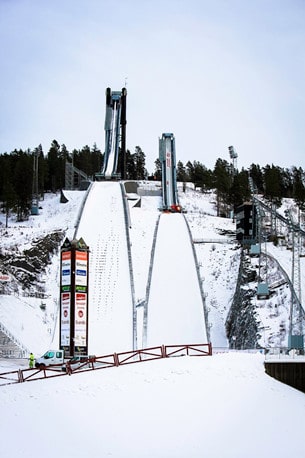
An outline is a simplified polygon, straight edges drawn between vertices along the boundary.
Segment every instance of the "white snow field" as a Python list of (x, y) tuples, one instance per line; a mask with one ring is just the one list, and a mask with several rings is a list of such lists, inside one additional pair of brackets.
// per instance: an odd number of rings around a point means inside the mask
[(263, 355), (239, 352), (200, 357), (180, 357), (140, 363), (114, 368), (81, 373), (58, 378), (1, 387), (0, 392), (1, 417), (0, 440), (0, 453), (2, 458), (110, 458), (261, 458), (304, 457), (305, 395), (277, 381), (264, 374)]
[[(305, 394), (266, 376), (264, 369), (264, 356), (259, 353), (227, 352), (224, 348), (224, 353), (215, 353), (210, 357), (176, 357), (75, 374), (44, 380), (0, 387), (1, 424), (0, 431), (0, 456), (4, 458), (110, 458), (285, 458), (289, 456), (304, 456)], [(126, 245), (122, 243), (122, 222), (112, 209), (121, 212), (121, 197), (113, 190), (114, 201), (109, 200), (108, 190), (99, 196), (100, 185), (96, 182), (83, 212), (95, 222), (88, 226), (85, 215), (77, 231), (77, 238), (82, 236), (91, 249), (90, 290), (96, 309), (90, 311), (90, 330), (102, 335), (89, 337), (89, 344), (104, 352), (107, 348), (112, 353), (127, 345), (131, 351), (132, 313), (129, 273), (125, 258)], [(235, 245), (212, 242), (223, 237), (221, 229), (234, 231), (232, 220), (215, 217), (213, 197), (188, 190), (179, 196), (195, 238), (211, 239), (209, 243), (196, 245), (196, 249), (211, 323), (211, 340), (214, 347), (227, 347), (224, 325), (234, 292), (239, 263), (239, 251)], [(45, 313), (40, 310), (41, 300), (20, 295), (0, 296), (0, 321), (36, 354), (58, 345), (57, 300), (59, 296), (59, 257), (56, 253), (46, 273), (42, 274), (48, 293)], [(28, 222), (18, 223), (12, 219), (5, 230), (1, 214), (1, 251), (11, 250), (12, 239), (18, 251), (30, 246), (33, 240), (57, 228), (65, 229), (67, 237), (72, 241), (76, 218), (84, 196), (82, 191), (64, 191), (70, 202), (60, 205), (58, 195), (46, 195), (39, 216), (31, 217)], [(141, 302), (145, 296), (154, 229), (158, 216), (159, 198), (143, 196), (141, 208), (130, 207), (132, 255), (137, 303)], [(155, 318), (180, 325), (178, 308), (167, 317), (167, 305), (171, 303), (173, 289), (162, 283), (162, 289), (153, 287), (150, 300), (162, 292), (163, 305)], [(108, 265), (113, 277), (110, 281), (118, 289), (114, 294), (120, 305), (127, 304), (129, 311), (113, 308), (112, 295), (106, 295), (107, 277), (94, 273), (101, 265), (104, 250), (113, 262)], [(271, 328), (265, 331), (265, 344), (271, 334), (276, 334), (281, 315), (274, 317), (273, 307), (281, 298), (279, 292), (269, 300), (260, 302), (259, 306), (266, 310), (265, 323)], [(27, 360), (13, 361), (4, 357), (0, 362), (0, 373), (26, 366)], [(289, 274), (291, 251), (279, 248), (273, 253)], [(123, 277), (120, 282), (125, 283), (127, 300), (123, 300), (116, 279), (119, 271)], [(177, 248), (180, 232), (178, 223), (172, 239), (165, 242)], [(159, 263), (156, 250), (159, 275), (166, 279), (167, 261)], [(143, 307), (137, 307), (139, 333), (141, 333)], [(188, 271), (179, 281), (181, 291), (188, 280)], [(172, 265), (178, 273), (184, 269), (181, 261)], [(177, 215), (162, 215), (171, 223)], [(100, 309), (100, 299), (108, 305), (104, 312)], [(94, 225), (105, 226), (97, 236)], [(201, 304), (193, 308), (194, 314), (201, 313)], [(160, 325), (160, 346), (165, 330)], [(95, 284), (99, 281), (105, 283), (102, 290)], [(169, 342), (170, 344), (197, 343), (193, 342)], [(302, 283), (305, 270), (302, 257)], [(109, 240), (117, 242), (111, 250)], [(117, 334), (108, 345), (112, 332)], [(123, 260), (114, 258), (122, 252)], [(108, 320), (107, 330), (102, 320)], [(150, 315), (150, 324), (156, 320)], [(130, 320), (127, 333), (125, 324)]]

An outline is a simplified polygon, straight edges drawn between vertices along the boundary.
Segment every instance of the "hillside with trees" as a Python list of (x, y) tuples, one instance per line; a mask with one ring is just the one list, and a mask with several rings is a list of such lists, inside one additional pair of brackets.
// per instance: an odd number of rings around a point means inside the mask
[[(41, 145), (33, 150), (15, 150), (10, 153), (0, 154), (0, 193), (1, 211), (9, 216), (10, 212), (15, 212), (19, 221), (26, 220), (30, 213), (33, 194), (33, 160), (36, 155), (38, 167), (38, 197), (42, 200), (45, 192), (56, 192), (65, 188), (65, 165), (67, 161), (86, 174), (89, 178), (94, 179), (94, 175), (101, 170), (103, 163), (103, 154), (95, 144), (91, 148), (87, 145), (79, 150), (75, 149), (70, 153), (64, 144), (61, 145), (54, 139), (48, 151), (44, 152)], [(229, 216), (229, 210), (233, 211), (241, 204), (250, 199), (249, 176), (251, 177), (258, 193), (278, 208), (281, 204), (283, 198), (292, 198), (301, 210), (305, 210), (305, 197), (304, 172), (301, 167), (294, 166), (289, 169), (267, 164), (263, 167), (257, 164), (252, 164), (248, 170), (243, 168), (239, 171), (233, 168), (231, 163), (218, 157), (213, 170), (209, 169), (203, 164), (197, 160), (184, 164), (179, 160), (177, 164), (177, 182), (191, 182), (204, 193), (214, 189), (217, 197), (217, 210), (218, 216)], [(155, 162), (155, 169), (151, 176), (145, 168), (146, 157), (140, 146), (136, 146), (134, 154), (126, 150), (126, 178), (132, 180), (161, 179), (161, 165), (158, 158)]]

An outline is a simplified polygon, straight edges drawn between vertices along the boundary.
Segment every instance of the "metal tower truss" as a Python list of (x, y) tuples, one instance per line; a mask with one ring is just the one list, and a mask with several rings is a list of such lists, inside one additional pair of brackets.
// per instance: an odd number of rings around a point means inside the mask
[(292, 238), (292, 264), (291, 281), (293, 288), (291, 299), (290, 312), (289, 340), (288, 344), (290, 348), (299, 348), (303, 346), (304, 322), (304, 311), (302, 306), (301, 287), (301, 272), (300, 259), (301, 249), (302, 231), (299, 225), (294, 222), (292, 214), (290, 210), (286, 210), (285, 213), (288, 223), (288, 228)]
[(277, 215), (276, 211), (276, 207), (274, 203), (272, 203), (271, 206), (271, 233), (272, 235), (276, 235), (277, 231), (276, 230), (276, 223), (277, 219), (276, 215)]
[[(288, 346), (291, 348), (297, 348), (302, 347), (303, 343), (302, 342), (305, 324), (305, 312), (302, 306), (301, 287), (301, 271), (300, 258), (302, 247), (302, 242), (305, 238), (305, 232), (300, 226), (299, 222), (295, 223), (290, 209), (285, 211), (285, 216), (283, 216), (277, 212), (275, 206), (269, 206), (260, 200), (254, 194), (255, 191), (253, 182), (251, 177), (249, 177), (249, 184), (254, 204), (256, 209), (260, 208), (271, 215), (271, 226), (272, 234), (276, 234), (276, 222), (278, 221), (286, 226), (291, 237), (292, 259), (291, 282), (291, 297), (290, 312), (289, 335), (289, 339)], [(259, 238), (261, 238), (260, 215), (258, 215), (259, 225)]]
[[(254, 183), (252, 178), (249, 174), (248, 179), (249, 185), (252, 198), (252, 205), (253, 209), (252, 214), (253, 212), (252, 221), (253, 226), (252, 228), (253, 240), (258, 241), (259, 241), (260, 244), (261, 232), (261, 217), (263, 216), (259, 205), (259, 200), (255, 198), (255, 194), (257, 194), (257, 189)], [(256, 212), (256, 217), (254, 216), (254, 212)]]
[(289, 231), (292, 236), (292, 275), (291, 273), (292, 283), (298, 299), (301, 304), (301, 273), (300, 262), (301, 246), (301, 242), (300, 229), (298, 225), (294, 223), (292, 215), (290, 209), (285, 212), (289, 225)]
[(66, 160), (65, 167), (65, 189), (70, 190), (79, 189), (82, 180), (86, 181), (87, 180), (89, 179), (87, 175), (83, 172), (77, 168), (71, 163), (67, 161)]

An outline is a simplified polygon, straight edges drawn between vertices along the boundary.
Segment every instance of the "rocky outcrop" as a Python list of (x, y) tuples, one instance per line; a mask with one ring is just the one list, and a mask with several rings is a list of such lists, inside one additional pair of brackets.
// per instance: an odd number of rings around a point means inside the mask
[(237, 284), (231, 308), (226, 321), (226, 332), (229, 342), (230, 348), (243, 349), (256, 348), (258, 347), (257, 338), (258, 334), (257, 323), (255, 316), (255, 312), (252, 300), (256, 293), (256, 290), (249, 287), (250, 283), (256, 280), (257, 275), (256, 270), (252, 268), (246, 255), (242, 254)]
[(2, 272), (10, 274), (12, 278), (12, 281), (6, 284), (2, 284), (2, 293), (7, 294), (16, 293), (20, 287), (24, 291), (36, 289), (41, 292), (41, 287), (39, 284), (40, 275), (45, 272), (47, 265), (51, 263), (52, 255), (57, 252), (64, 238), (64, 231), (59, 230), (51, 233), (42, 238), (32, 242), (32, 247), (22, 252), (14, 251), (16, 252), (10, 254), (0, 255), (0, 268)]

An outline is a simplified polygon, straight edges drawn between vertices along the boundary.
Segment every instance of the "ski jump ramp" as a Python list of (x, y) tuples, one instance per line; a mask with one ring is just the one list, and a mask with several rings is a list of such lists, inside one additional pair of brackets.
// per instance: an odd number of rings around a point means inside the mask
[(163, 213), (160, 218), (155, 248), (151, 280), (148, 296), (146, 300), (147, 312), (147, 334), (144, 338), (148, 347), (162, 344), (207, 343), (208, 339), (205, 320), (203, 300), (190, 236), (186, 222), (182, 214), (176, 213)]
[(88, 195), (76, 233), (76, 239), (83, 238), (90, 250), (89, 269), (89, 352), (97, 355), (129, 350), (133, 348), (133, 304), (127, 242), (123, 198), (119, 182), (94, 182)]

